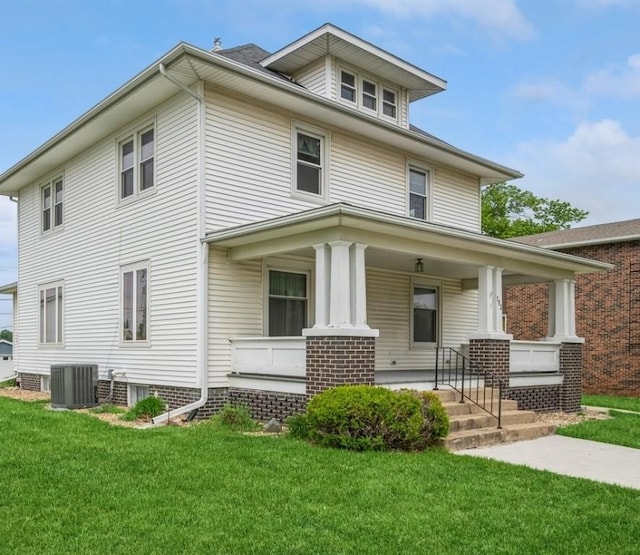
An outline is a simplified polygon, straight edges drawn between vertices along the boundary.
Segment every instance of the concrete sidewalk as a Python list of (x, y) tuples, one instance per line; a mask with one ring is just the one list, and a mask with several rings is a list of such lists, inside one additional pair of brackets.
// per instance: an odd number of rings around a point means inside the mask
[(579, 477), (636, 489), (640, 489), (640, 450), (586, 440), (555, 435), (507, 444), (500, 444), (489, 447), (457, 451), (456, 454), (482, 457), (525, 466), (568, 476)]

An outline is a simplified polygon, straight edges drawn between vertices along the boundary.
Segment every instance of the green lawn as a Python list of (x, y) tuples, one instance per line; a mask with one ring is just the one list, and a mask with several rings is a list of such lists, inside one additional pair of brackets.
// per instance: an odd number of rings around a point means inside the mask
[(634, 397), (610, 396), (604, 395), (583, 395), (581, 404), (586, 405), (611, 408), (635, 411), (640, 413), (640, 397)]
[(454, 456), (440, 450), (419, 454), (355, 453), (318, 448), (285, 438), (255, 437), (221, 432), (208, 423), (187, 428), (165, 427), (149, 431), (112, 427), (87, 415), (43, 410), (43, 404), (0, 398), (0, 554), (133, 553), (137, 554), (218, 553), (234, 554), (311, 553), (397, 553), (480, 554), (637, 553), (637, 539), (640, 535), (640, 491), (550, 474), (479, 458)]
[(640, 415), (626, 413), (615, 411), (610, 411), (612, 418), (608, 420), (596, 420), (586, 421), (579, 424), (569, 426), (557, 429), (557, 434), (572, 437), (596, 441), (640, 449)]

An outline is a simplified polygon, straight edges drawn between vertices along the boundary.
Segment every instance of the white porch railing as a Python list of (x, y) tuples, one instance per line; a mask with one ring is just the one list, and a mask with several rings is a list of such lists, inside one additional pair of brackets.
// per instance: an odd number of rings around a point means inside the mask
[(560, 344), (556, 343), (536, 341), (510, 341), (510, 373), (538, 372), (559, 372), (560, 367), (559, 362)]
[(304, 378), (306, 374), (306, 342), (304, 337), (241, 337), (230, 339), (232, 350), (232, 373), (251, 374), (279, 377)]

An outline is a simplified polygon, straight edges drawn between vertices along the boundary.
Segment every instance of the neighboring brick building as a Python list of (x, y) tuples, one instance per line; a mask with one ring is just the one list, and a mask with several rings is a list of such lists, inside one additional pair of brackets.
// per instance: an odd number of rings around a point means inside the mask
[[(586, 339), (583, 349), (583, 392), (590, 394), (608, 394), (640, 396), (640, 219), (631, 220), (546, 233), (516, 238), (518, 242), (548, 248), (570, 254), (612, 264), (616, 267), (608, 272), (578, 275), (576, 282), (576, 334)], [(508, 320), (508, 332), (514, 334), (514, 339), (539, 340), (547, 330), (547, 284), (511, 286), (505, 290), (505, 310)]]

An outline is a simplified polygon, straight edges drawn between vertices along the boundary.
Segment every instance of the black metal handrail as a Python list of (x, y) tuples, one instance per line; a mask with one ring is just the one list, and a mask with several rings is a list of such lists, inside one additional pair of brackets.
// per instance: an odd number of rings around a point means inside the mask
[[(460, 403), (464, 403), (466, 399), (478, 406), (484, 411), (497, 419), (497, 427), (501, 430), (502, 393), (505, 383), (487, 370), (476, 368), (466, 356), (450, 347), (436, 347), (435, 380), (434, 390), (438, 390), (438, 385), (446, 385), (460, 393)], [(495, 400), (495, 392), (497, 388), (498, 395)]]

